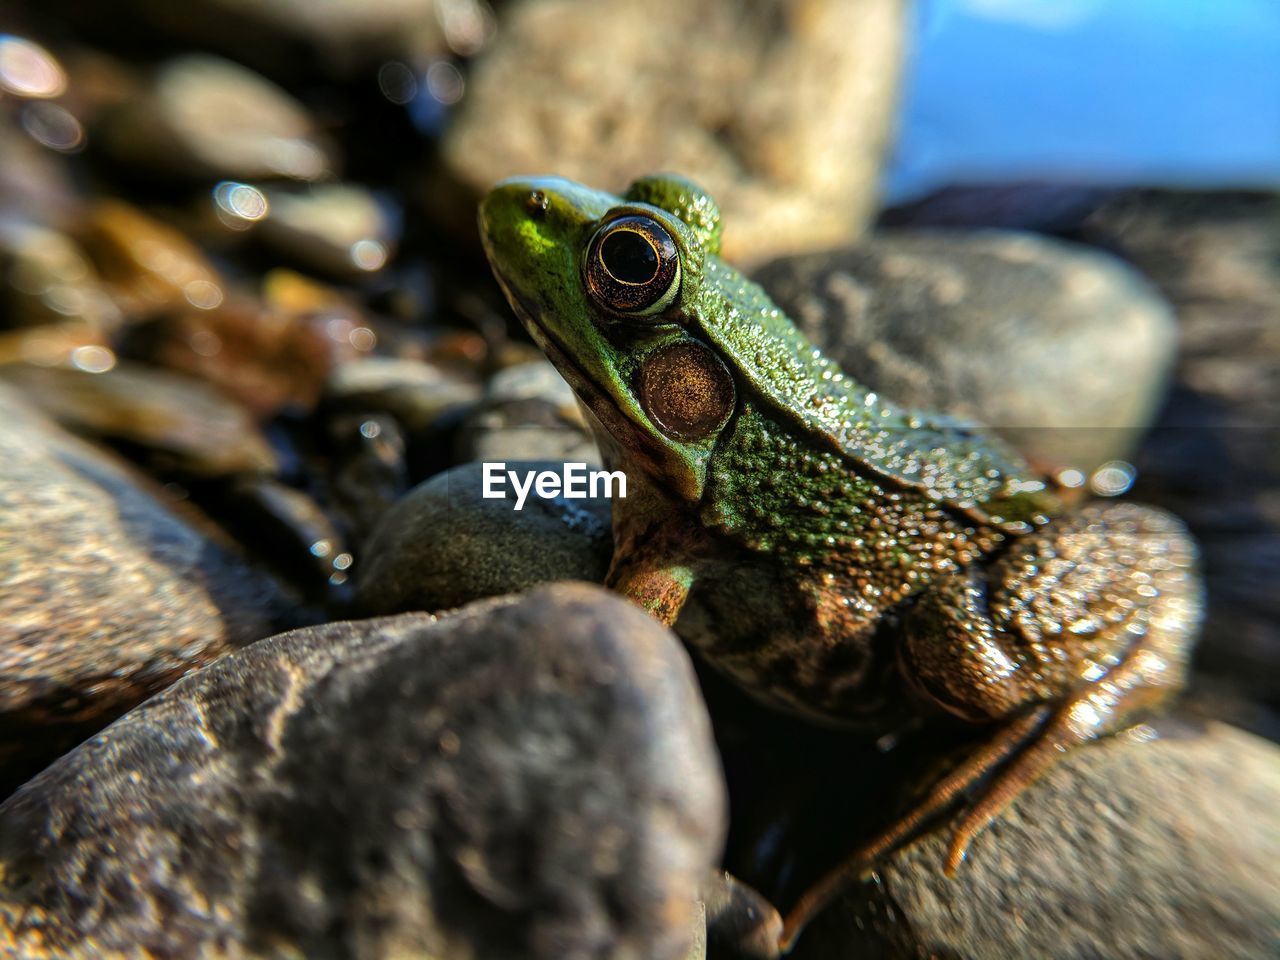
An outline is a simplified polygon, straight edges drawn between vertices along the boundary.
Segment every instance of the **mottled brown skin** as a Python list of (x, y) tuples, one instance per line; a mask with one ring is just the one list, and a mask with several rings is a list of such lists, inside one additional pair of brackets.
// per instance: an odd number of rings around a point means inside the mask
[[(945, 869), (956, 869), (970, 840), (1062, 752), (1131, 723), (1134, 714), (1181, 687), (1202, 607), (1193, 544), (1178, 520), (1149, 508), (1116, 502), (1071, 508), (1015, 453), (982, 429), (898, 408), (852, 381), (808, 342), (760, 289), (718, 260), (718, 224), (711, 200), (679, 178), (647, 178), (622, 200), (557, 180), (511, 181), (494, 189), (481, 210), (482, 235), (494, 269), (519, 316), (584, 402), (607, 465), (629, 476), (629, 497), (614, 504), (615, 555), (607, 583), (669, 624), (710, 662), (759, 699), (818, 721), (881, 732), (922, 711), (943, 711), (993, 729), (989, 740), (914, 811), (810, 892), (788, 918), (783, 947), (843, 883), (975, 787), (983, 789), (957, 828)], [(601, 274), (613, 275), (602, 241), (622, 218), (648, 217), (679, 255), (680, 264), (661, 263), (652, 286), (615, 304)]]

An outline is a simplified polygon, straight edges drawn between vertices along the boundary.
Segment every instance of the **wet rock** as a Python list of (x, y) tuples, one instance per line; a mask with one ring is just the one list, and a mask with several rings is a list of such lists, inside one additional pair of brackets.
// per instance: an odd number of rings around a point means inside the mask
[(158, 72), (148, 92), (127, 104), (107, 120), (102, 139), (117, 161), (135, 170), (154, 171), (178, 180), (283, 178), (311, 181), (334, 171), (335, 159), (304, 109), (289, 94), (254, 72), (232, 62), (204, 54), (190, 54), (168, 61)]
[(457, 444), (458, 459), (463, 460), (494, 461), (501, 460), (558, 460), (562, 462), (578, 461), (594, 465), (601, 461), (594, 441), (588, 432), (573, 390), (545, 358), (502, 369), (489, 380), (483, 400), (460, 428)]
[(405, 494), (410, 484), (404, 436), (396, 420), (390, 416), (357, 414), (349, 416), (334, 416), (329, 423), (329, 434), (335, 448), (331, 463), (330, 491), (333, 500), (344, 516), (354, 544), (363, 546), (386, 511)]
[(664, 169), (691, 171), (717, 199), (725, 214), (726, 256), (737, 261), (845, 243), (862, 231), (873, 206), (881, 155), (893, 107), (903, 22), (903, 5), (897, 0), (821, 0), (800, 5), (774, 0), (745, 7), (730, 0), (627, 2), (623, 0), (529, 0), (504, 6), (495, 42), (471, 68), (464, 105), (445, 136), (444, 159), (450, 180), (467, 191), (441, 190), (441, 199), (458, 201), (460, 222), (474, 219), (474, 199), (499, 179), (517, 174), (552, 173), (616, 191), (638, 176)]
[(1175, 306), (1182, 336), (1174, 393), (1141, 452), (1135, 494), (1180, 514), (1200, 542), (1209, 597), (1208, 614), (1196, 666), (1271, 708), (1273, 736), (1280, 719), (1280, 688), (1273, 680), (1280, 657), (1280, 459), (1280, 243), (1280, 196), (1133, 193), (1100, 210), (1085, 228), (1088, 238), (1111, 246), (1150, 276)]
[(108, 350), (84, 368), (42, 367), (23, 363), (0, 368), (0, 381), (20, 388), (29, 400), (74, 431), (128, 445), (130, 451), (145, 457), (158, 471), (201, 477), (211, 477), (240, 474), (269, 474), (277, 471), (277, 457), (246, 411), (201, 381), (137, 365), (117, 364)]
[(122, 464), (67, 434), (19, 399), (10, 388), (0, 387), (0, 640), (0, 788), (7, 792), (45, 763), (183, 673), (277, 629), (284, 604), (271, 583), (167, 510), (152, 492), (139, 487)]
[(362, 187), (347, 184), (318, 185), (305, 191), (270, 190), (265, 192), (269, 207), (260, 230), (261, 236), (281, 252), (310, 267), (342, 277), (362, 276), (380, 271), (394, 253), (399, 233), (399, 217), (388, 201), (381, 201)]
[(212, 310), (189, 309), (132, 331), (125, 348), (128, 355), (206, 380), (245, 405), (253, 414), (264, 418), (287, 408), (306, 411), (315, 406), (332, 372), (342, 364), (368, 355), (376, 344), (376, 337), (356, 311), (342, 307), (296, 311), (245, 298), (238, 298)]
[(0, 919), (16, 943), (84, 955), (119, 949), (186, 955), (214, 952), (322, 957), (577, 958), (682, 958), (689, 948), (698, 882), (717, 857), (724, 828), (724, 790), (707, 718), (686, 655), (674, 635), (626, 602), (586, 585), (555, 585), (526, 596), (480, 603), (439, 620), (419, 615), (326, 625), (267, 639), (182, 681), (51, 767), (0, 808)]
[(1172, 721), (1161, 721), (1172, 735), (1149, 743), (1125, 734), (1070, 753), (977, 840), (953, 880), (939, 870), (950, 835), (941, 830), (893, 855), (874, 880), (853, 887), (802, 936), (793, 956), (798, 960), (909, 957), (1041, 957), (1046, 958), (1271, 957), (1280, 934), (1280, 836), (1274, 798), (1280, 786), (1280, 750), (1263, 740), (1216, 722), (1199, 733), (1175, 731)]
[(53, 156), (7, 118), (0, 118), (0, 208), (12, 215), (19, 215), (61, 227), (69, 225), (78, 214), (79, 201), (75, 194), (65, 162)]
[(481, 388), (474, 380), (426, 363), (382, 357), (374, 357), (347, 364), (335, 371), (327, 386), (324, 401), (326, 409), (340, 414), (385, 413), (395, 417), (408, 434), (430, 430), (444, 415), (456, 413), (473, 406), (481, 396)]
[(854, 378), (903, 405), (948, 412), (993, 426), (1043, 469), (1076, 468), (1085, 473), (1107, 460), (1127, 454), (1151, 421), (1163, 397), (1175, 350), (1176, 328), (1168, 306), (1143, 279), (1103, 253), (1032, 235), (991, 231), (968, 233), (881, 233), (855, 249), (780, 260), (755, 274), (781, 307)]
[(127, 203), (114, 199), (104, 199), (97, 202), (89, 215), (85, 239), (86, 247), (120, 307), (132, 318), (141, 318), (176, 309), (212, 310), (224, 301), (224, 282), (202, 252), (179, 231), (160, 222)]
[[(581, 499), (543, 498), (530, 494), (518, 512), (509, 482), (504, 488), (507, 499), (484, 499), (483, 464), (468, 462), (420, 484), (384, 514), (359, 562), (357, 596), (360, 606), (371, 613), (446, 609), (483, 597), (521, 590), (541, 582), (568, 579), (602, 582), (612, 554), (610, 502), (605, 496)], [(507, 471), (562, 470), (560, 461), (506, 462)]]
[(119, 324), (121, 312), (103, 289), (94, 266), (77, 243), (63, 233), (27, 220), (6, 217), (0, 219), (0, 275), (4, 282), (0, 289), (0, 323), (4, 326), (31, 326), (75, 320), (104, 336)]

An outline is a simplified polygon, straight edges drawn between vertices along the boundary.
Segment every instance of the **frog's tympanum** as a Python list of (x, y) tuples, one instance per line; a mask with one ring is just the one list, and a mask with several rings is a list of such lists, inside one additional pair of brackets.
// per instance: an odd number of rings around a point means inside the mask
[[(1113, 501), (1069, 509), (1028, 464), (990, 432), (946, 417), (904, 409), (853, 381), (805, 338), (759, 287), (719, 259), (720, 217), (713, 199), (681, 177), (655, 176), (636, 181), (622, 199), (559, 179), (511, 180), (496, 186), (481, 204), (480, 229), (491, 266), (518, 316), (582, 401), (608, 467), (626, 471), (629, 495), (613, 504), (615, 552), (607, 583), (669, 624), (708, 661), (759, 699), (822, 722), (887, 730), (912, 711), (941, 710), (993, 728), (989, 741), (861, 859), (882, 853), (979, 783), (983, 789), (957, 825), (946, 868), (953, 872), (972, 839), (1061, 752), (1131, 723), (1134, 713), (1180, 687), (1202, 608), (1193, 544), (1179, 521), (1154, 509)], [(793, 916), (790, 934), (840, 880), (834, 875)]]

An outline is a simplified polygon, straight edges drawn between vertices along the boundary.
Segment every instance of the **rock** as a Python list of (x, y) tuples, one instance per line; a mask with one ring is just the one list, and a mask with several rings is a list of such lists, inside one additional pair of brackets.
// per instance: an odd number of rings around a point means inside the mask
[[(542, 582), (569, 579), (601, 582), (613, 553), (609, 499), (600, 496), (583, 499), (543, 498), (530, 494), (517, 513), (508, 483), (508, 499), (483, 499), (483, 464), (468, 462), (420, 484), (384, 514), (358, 563), (357, 597), (361, 608), (371, 613), (447, 609), (479, 598), (521, 590)], [(562, 470), (560, 461), (506, 462), (507, 471)]]
[(637, 176), (667, 169), (690, 172), (716, 197), (725, 215), (725, 255), (739, 261), (846, 243), (862, 231), (874, 207), (881, 157), (893, 111), (905, 9), (900, 0), (815, 0), (800, 5), (776, 0), (744, 6), (731, 0), (657, 0), (643, 5), (617, 0), (526, 0), (504, 5), (495, 41), (469, 72), (469, 89), (442, 147), (448, 182), (438, 192), (441, 203), (453, 201), (460, 221), (471, 224), (476, 199), (497, 180), (517, 174), (552, 173), (618, 192)]
[(308, 411), (315, 407), (333, 371), (345, 363), (368, 356), (377, 342), (373, 331), (353, 309), (338, 306), (300, 312), (245, 298), (238, 298), (212, 310), (188, 309), (131, 331), (126, 345), (128, 354), (207, 381), (238, 400), (258, 417), (268, 417), (285, 409)]
[(1113, 737), (1067, 755), (974, 842), (955, 879), (943, 877), (940, 867), (950, 834), (940, 830), (894, 854), (873, 880), (853, 887), (800, 937), (794, 960), (836, 960), (886, 957), (1019, 958), (1259, 958), (1271, 957), (1280, 938), (1280, 836), (1274, 799), (1280, 787), (1280, 749), (1224, 724), (1210, 723), (1202, 733), (1144, 742), (1132, 735)]
[(129, 317), (141, 318), (178, 309), (212, 310), (224, 301), (224, 282), (201, 251), (180, 232), (154, 219), (131, 205), (117, 199), (103, 199), (96, 203), (89, 217), (85, 240), (85, 245), (117, 302)]
[(125, 443), (145, 454), (158, 470), (198, 477), (275, 473), (278, 465), (274, 452), (245, 410), (201, 381), (138, 365), (118, 364), (107, 350), (100, 365), (79, 369), (18, 364), (0, 368), (0, 380), (21, 388), (28, 399), (77, 432)]
[(117, 461), (65, 433), (20, 400), (9, 388), (0, 387), (0, 582), (0, 789), (6, 793), (52, 758), (187, 671), (277, 629), (284, 604), (271, 582), (171, 513)]
[(190, 54), (172, 59), (161, 67), (148, 91), (119, 110), (106, 124), (102, 139), (117, 161), (135, 170), (150, 171), (183, 180), (283, 178), (310, 181), (334, 172), (335, 159), (302, 106), (287, 93), (253, 71), (226, 60), (205, 54)]
[(674, 636), (634, 606), (592, 587), (564, 584), (476, 605), (439, 620), (419, 615), (324, 625), (264, 640), (182, 681), (52, 766), (0, 808), (0, 922), (18, 947), (85, 955), (142, 948), (155, 954), (501, 958), (683, 958), (690, 945), (697, 883), (717, 858), (724, 830), (724, 787), (706, 715), (687, 656)]
[(305, 191), (269, 190), (265, 192), (269, 207), (260, 230), (262, 238), (282, 252), (306, 265), (340, 277), (358, 277), (379, 271), (393, 255), (399, 238), (399, 217), (388, 201), (380, 201), (362, 187), (348, 184), (316, 185)]
[(344, 365), (335, 371), (326, 388), (324, 400), (326, 409), (338, 414), (391, 414), (409, 434), (427, 431), (437, 425), (442, 417), (460, 412), (474, 405), (481, 396), (481, 387), (471, 379), (427, 363), (382, 357), (372, 357)]
[(948, 412), (993, 426), (1044, 470), (1076, 468), (1087, 474), (1101, 463), (1127, 454), (1156, 414), (1172, 364), (1177, 331), (1169, 308), (1143, 279), (1109, 256), (1077, 246), (1024, 234), (986, 231), (967, 233), (881, 233), (855, 249), (780, 260), (755, 274), (781, 307), (853, 377), (902, 405)]
[(117, 326), (121, 318), (120, 310), (103, 289), (93, 265), (76, 242), (64, 234), (33, 222), (14, 217), (0, 218), (0, 275), (4, 280), (0, 293), (0, 306), (3, 310), (2, 326), (32, 326), (75, 321), (103, 337)]
[(588, 431), (573, 391), (551, 364), (545, 358), (501, 369), (489, 380), (483, 401), (461, 426), (457, 442), (458, 459), (485, 461), (510, 460), (551, 460), (600, 464), (600, 455)]
[(1176, 307), (1181, 333), (1181, 348), (1173, 396), (1140, 453), (1135, 493), (1184, 517), (1200, 544), (1210, 603), (1196, 667), (1271, 709), (1270, 735), (1280, 729), (1280, 690), (1274, 680), (1280, 659), (1280, 462), (1280, 227), (1280, 195), (1133, 193), (1100, 210), (1086, 227), (1086, 236), (1116, 249), (1152, 278)]
[(357, 414), (350, 416), (334, 416), (328, 423), (329, 433), (334, 449), (330, 462), (330, 498), (342, 512), (353, 543), (361, 547), (367, 542), (384, 513), (403, 496), (410, 486), (404, 436), (396, 420), (390, 416)]

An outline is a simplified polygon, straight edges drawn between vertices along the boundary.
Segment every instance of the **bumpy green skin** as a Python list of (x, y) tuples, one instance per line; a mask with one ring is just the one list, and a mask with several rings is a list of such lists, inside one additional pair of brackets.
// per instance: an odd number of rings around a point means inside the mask
[[(1179, 524), (1160, 513), (1130, 506), (1113, 523), (1104, 507), (1059, 525), (1063, 505), (1015, 452), (978, 427), (898, 408), (850, 379), (803, 337), (760, 288), (718, 259), (720, 219), (712, 198), (681, 177), (657, 176), (638, 181), (623, 199), (554, 178), (509, 181), (494, 188), (482, 204), (479, 226), (490, 262), (515, 311), (588, 408), (606, 462), (629, 475), (629, 497), (614, 503), (615, 555), (608, 583), (667, 621), (711, 662), (763, 700), (821, 721), (881, 728), (926, 703), (977, 721), (1008, 717), (1032, 704), (1053, 701), (1127, 663), (1140, 647), (1154, 658), (1134, 674), (1135, 687), (1176, 689), (1200, 613), (1193, 548)], [(680, 294), (659, 316), (640, 320), (618, 316), (594, 301), (583, 281), (583, 259), (598, 226), (625, 213), (651, 216), (671, 234), (680, 250)], [(721, 429), (694, 443), (669, 436), (649, 416), (637, 387), (642, 369), (659, 348), (691, 338), (714, 350), (731, 373), (737, 391), (733, 412)], [(989, 578), (1002, 565), (1016, 570), (1011, 591)], [(1123, 712), (1104, 708), (1095, 731), (1103, 730)], [(1059, 546), (1071, 560), (1055, 563)]]

